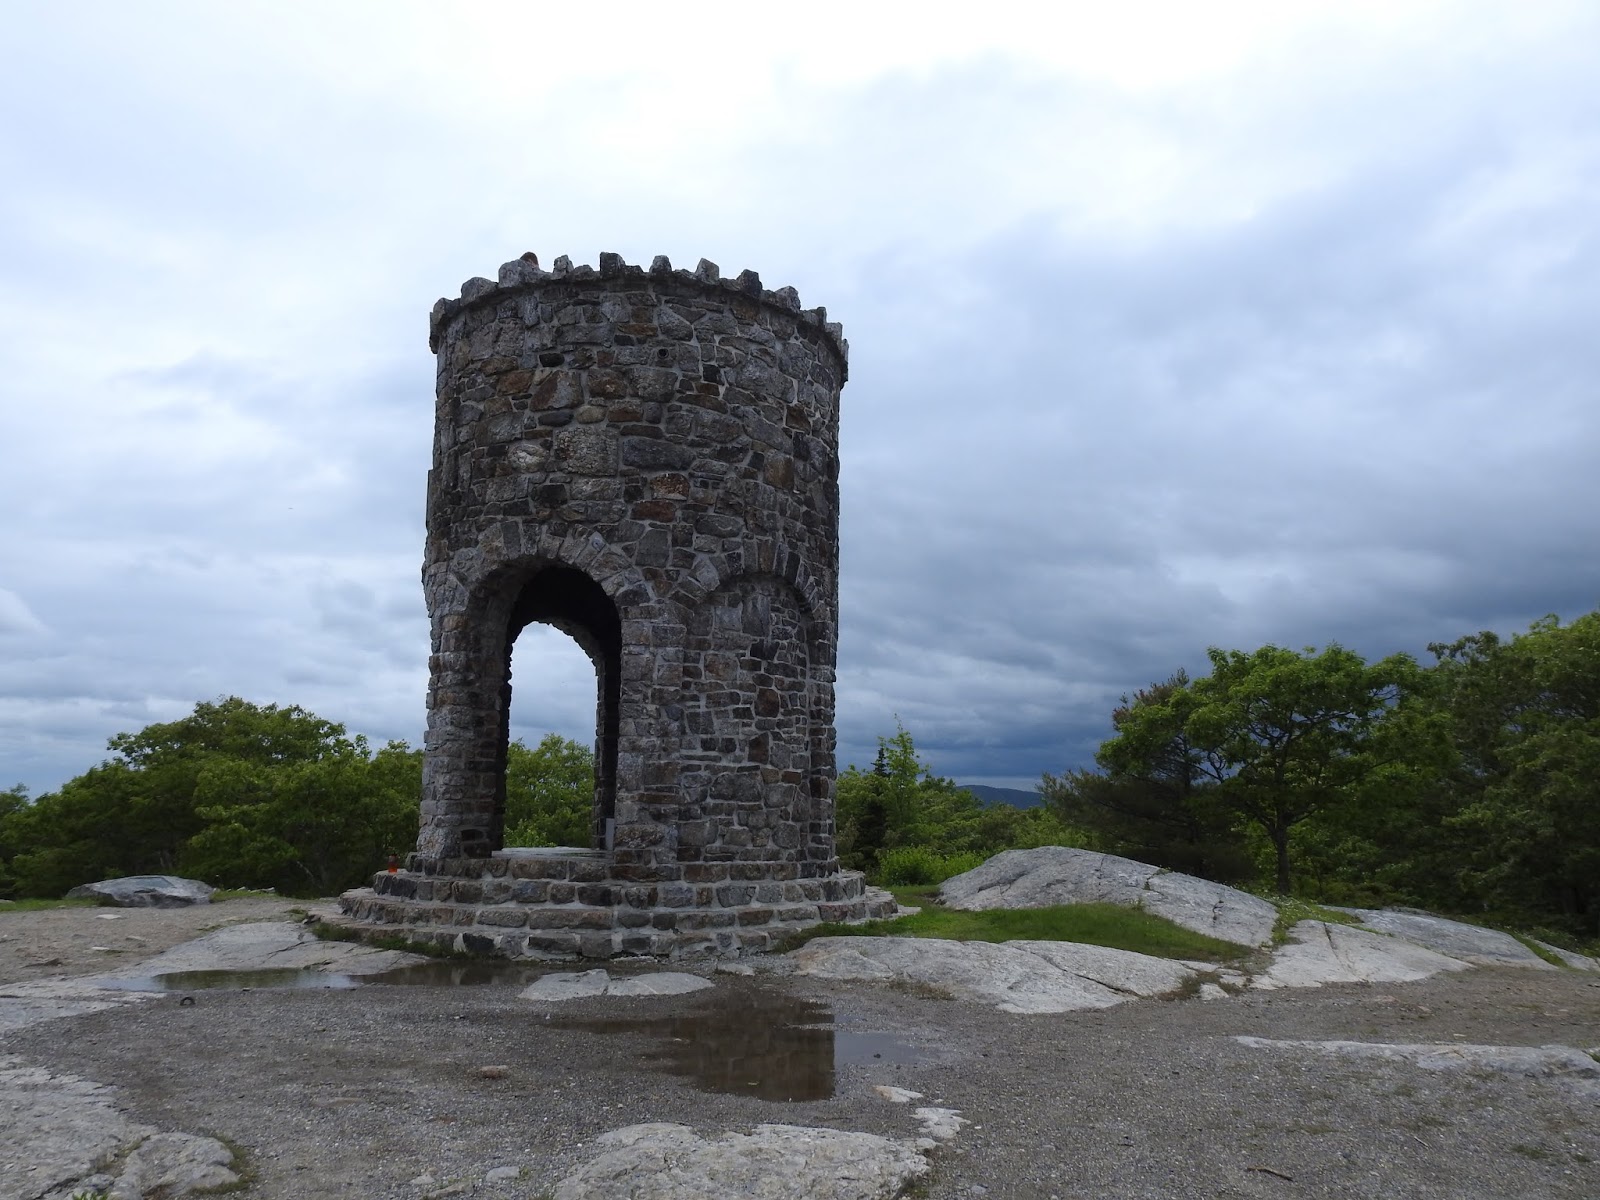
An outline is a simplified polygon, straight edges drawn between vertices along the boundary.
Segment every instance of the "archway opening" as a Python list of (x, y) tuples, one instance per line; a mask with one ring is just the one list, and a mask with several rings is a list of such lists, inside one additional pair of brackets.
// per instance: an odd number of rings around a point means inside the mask
[[(620, 689), (621, 623), (615, 605), (599, 585), (582, 572), (568, 567), (550, 567), (530, 577), (514, 601), (509, 615), (500, 749), (501, 813), (504, 818), (508, 750), (512, 734), (511, 709), (515, 648), (523, 645), (521, 681), (523, 692), (549, 696), (548, 688), (570, 687), (574, 664), (565, 649), (569, 637), (588, 659), (593, 671), (593, 790), (585, 845), (609, 851), (614, 813)], [(556, 703), (539, 706), (545, 717), (562, 712), (558, 699)], [(545, 760), (545, 766), (556, 770), (559, 764)], [(508, 821), (504, 832), (515, 834)]]

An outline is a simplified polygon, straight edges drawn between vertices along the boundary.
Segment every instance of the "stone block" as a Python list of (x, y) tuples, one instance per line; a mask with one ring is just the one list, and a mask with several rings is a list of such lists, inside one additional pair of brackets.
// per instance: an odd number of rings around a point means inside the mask
[(710, 930), (733, 927), (737, 921), (732, 911), (700, 910), (681, 911), (676, 915), (675, 928), (681, 931)]
[(566, 959), (576, 957), (578, 950), (578, 939), (576, 934), (565, 932), (541, 932), (529, 934), (523, 944), (523, 952), (530, 957)]
[(608, 877), (608, 865), (604, 860), (588, 858), (567, 859), (568, 873), (567, 877), (576, 883), (597, 883), (605, 881)]
[(513, 883), (511, 898), (512, 902), (520, 904), (541, 904), (547, 901), (550, 884), (547, 880), (537, 879), (520, 879)]
[(580, 935), (578, 939), (579, 952), (583, 958), (602, 959), (611, 957), (618, 951), (615, 935), (608, 933), (586, 933)]
[(729, 884), (716, 888), (716, 904), (723, 907), (732, 907), (748, 904), (754, 896), (755, 888), (748, 885)]
[(476, 919), (477, 925), (511, 928), (524, 927), (528, 921), (528, 910), (520, 906), (509, 905), (479, 910)]

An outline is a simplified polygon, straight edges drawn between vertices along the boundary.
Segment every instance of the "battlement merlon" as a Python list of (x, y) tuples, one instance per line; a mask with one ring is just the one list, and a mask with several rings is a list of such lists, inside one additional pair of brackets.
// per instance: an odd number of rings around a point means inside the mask
[(511, 260), (500, 267), (497, 281), (478, 276), (464, 282), (458, 299), (440, 297), (430, 313), (429, 349), (437, 354), (442, 328), (460, 312), (502, 300), (528, 289), (556, 284), (619, 281), (636, 282), (669, 280), (707, 292), (743, 294), (768, 307), (792, 315), (818, 329), (835, 350), (841, 365), (841, 382), (848, 378), (848, 343), (840, 323), (828, 321), (826, 308), (802, 309), (797, 290), (788, 286), (773, 290), (763, 289), (758, 273), (747, 269), (734, 278), (722, 278), (718, 265), (702, 257), (695, 270), (673, 269), (667, 256), (656, 255), (649, 268), (626, 264), (618, 253), (601, 252), (599, 269), (588, 265), (573, 266), (567, 255), (559, 256), (548, 271), (525, 259)]

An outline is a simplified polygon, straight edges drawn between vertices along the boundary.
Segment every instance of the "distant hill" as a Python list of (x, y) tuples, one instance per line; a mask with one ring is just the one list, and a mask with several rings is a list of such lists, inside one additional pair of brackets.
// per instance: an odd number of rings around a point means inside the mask
[(1043, 802), (1042, 796), (1036, 791), (971, 784), (959, 784), (959, 786), (969, 791), (985, 805), (1008, 804), (1014, 807), (1027, 808), (1038, 806)]

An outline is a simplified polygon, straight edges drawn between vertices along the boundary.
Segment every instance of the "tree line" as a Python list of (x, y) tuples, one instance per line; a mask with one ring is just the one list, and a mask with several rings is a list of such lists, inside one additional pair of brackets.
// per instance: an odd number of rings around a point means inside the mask
[(1042, 792), (1062, 822), (1082, 827), (1096, 847), (1211, 878), (1334, 903), (1414, 906), (1591, 938), (1600, 933), (1600, 611), (1563, 625), (1553, 616), (1508, 639), (1484, 632), (1428, 647), (1435, 661), (1425, 666), (1403, 653), (1371, 663), (1340, 645), (1297, 652), (1269, 645), (1252, 652), (1210, 650), (1210, 675), (1192, 680), (1181, 671), (1126, 698), (1112, 713), (1113, 735), (1099, 747), (1095, 768), (1044, 776)]
[[(374, 749), (365, 738), (296, 706), (259, 705), (231, 697), (198, 704), (189, 716), (111, 738), (112, 757), (51, 792), (32, 799), (20, 785), (0, 794), (0, 897), (58, 897), (77, 884), (126, 875), (175, 873), (229, 888), (270, 888), (289, 896), (325, 896), (363, 883), (394, 854), (405, 855), (416, 841), (421, 787), (421, 752), (398, 740)], [(532, 748), (514, 741), (508, 751), (507, 831), (511, 845), (587, 845), (593, 784), (593, 759), (589, 749), (553, 734)]]
[[(1005, 849), (1055, 844), (1102, 850), (1245, 887), (1333, 903), (1407, 905), (1591, 938), (1600, 935), (1600, 611), (1563, 625), (1552, 616), (1507, 640), (1486, 632), (1431, 646), (1428, 666), (1402, 653), (1371, 662), (1343, 647), (1209, 651), (1210, 674), (1193, 679), (1182, 671), (1122, 699), (1092, 767), (1043, 776), (1039, 808), (986, 805), (923, 762), (907, 729), (879, 738), (874, 764), (844, 769), (837, 780), (837, 844), (842, 863), (888, 884), (933, 883)], [(231, 697), (198, 705), (190, 716), (110, 739), (111, 758), (36, 800), (19, 787), (0, 793), (0, 896), (58, 896), (76, 884), (123, 874), (175, 872), (222, 885), (322, 896), (357, 884), (415, 841), (422, 754), (399, 741), (378, 747), (298, 707), (259, 706)], [(551, 733), (533, 748), (515, 741), (507, 754), (507, 844), (586, 845), (595, 767), (590, 749)]]

